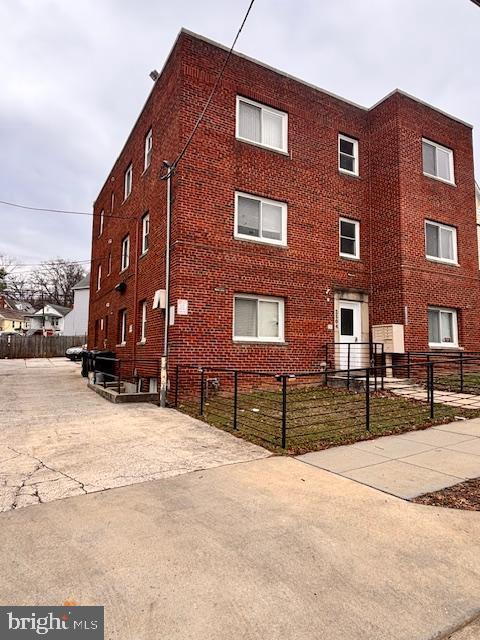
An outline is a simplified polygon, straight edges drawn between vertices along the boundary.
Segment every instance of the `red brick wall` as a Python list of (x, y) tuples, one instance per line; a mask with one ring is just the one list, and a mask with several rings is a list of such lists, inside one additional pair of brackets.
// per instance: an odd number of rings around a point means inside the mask
[[(407, 305), (409, 322), (406, 330), (407, 348), (427, 349), (426, 306), (439, 303), (460, 309), (460, 343), (469, 349), (478, 348), (477, 309), (478, 282), (471, 129), (397, 93), (367, 111), (237, 56), (232, 57), (214, 99), (173, 180), (171, 300), (188, 299), (189, 315), (177, 316), (170, 330), (170, 364), (195, 363), (265, 369), (312, 369), (324, 360), (323, 344), (333, 341), (334, 289), (360, 290), (369, 294), (371, 323), (403, 322)], [(165, 183), (159, 180), (162, 159), (175, 159), (205, 102), (226, 52), (187, 34), (182, 35), (95, 204), (95, 214), (105, 208), (105, 231), (98, 239), (98, 219), (93, 223), (93, 275), (99, 260), (103, 261), (102, 291), (91, 294), (90, 347), (93, 342), (94, 319), (110, 314), (108, 348), (139, 357), (159, 357), (162, 352), (164, 314), (149, 304), (147, 342), (139, 346), (138, 303), (145, 298), (151, 303), (155, 290), (164, 287)], [(239, 190), (288, 203), (288, 248), (234, 240), (234, 191)], [(285, 344), (235, 344), (232, 339), (234, 293), (265, 294), (285, 299)], [(235, 140), (235, 107), (237, 94), (288, 112), (288, 156)], [(458, 225), (460, 267), (447, 267), (425, 261), (423, 219), (427, 217)], [(420, 140), (423, 135), (454, 149), (457, 188), (423, 177)], [(338, 226), (341, 215), (361, 222), (361, 254), (359, 262), (338, 257)], [(350, 177), (338, 173), (337, 142), (339, 131), (360, 140), (360, 177)], [(115, 192), (115, 215), (141, 217), (147, 209), (151, 211), (150, 251), (136, 263), (135, 236), (141, 222), (108, 218), (112, 188)], [(134, 334), (128, 334), (126, 347), (115, 348), (118, 310), (124, 307), (128, 309), (128, 325), (133, 324)], [(120, 241), (128, 230), (131, 237), (131, 264), (126, 273), (119, 275)], [(151, 125), (154, 132), (153, 163), (142, 177), (144, 136)], [(131, 160), (134, 168), (133, 192), (123, 205), (123, 174)], [(107, 278), (107, 255), (111, 247), (113, 255), (112, 275)], [(126, 293), (120, 294), (112, 288), (122, 279), (127, 283)]]

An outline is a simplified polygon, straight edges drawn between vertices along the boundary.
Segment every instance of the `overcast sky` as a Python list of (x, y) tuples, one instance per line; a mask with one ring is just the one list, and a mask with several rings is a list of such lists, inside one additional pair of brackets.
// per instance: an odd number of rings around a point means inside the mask
[[(153, 84), (147, 74), (154, 68), (161, 68), (181, 26), (230, 46), (248, 4), (248, 0), (177, 0), (173, 3), (156, 0), (3, 0), (0, 5), (0, 199), (41, 207), (91, 211), (92, 204)], [(480, 167), (480, 73), (478, 47), (480, 28), (480, 9), (467, 0), (257, 0), (237, 45), (237, 50), (365, 106), (371, 106), (396, 86), (474, 125), (475, 157)], [(28, 264), (56, 256), (82, 261), (90, 256), (91, 218), (23, 212), (0, 205), (0, 254), (9, 254)]]

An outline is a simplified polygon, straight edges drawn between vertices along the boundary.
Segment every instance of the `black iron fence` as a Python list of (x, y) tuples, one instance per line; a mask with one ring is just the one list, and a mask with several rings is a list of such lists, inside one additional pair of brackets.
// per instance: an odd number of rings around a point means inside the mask
[(460, 376), (459, 364), (448, 358), (448, 364), (456, 369), (445, 369), (447, 363), (443, 360), (410, 362), (407, 376), (405, 362), (393, 366), (381, 365), (350, 370), (350, 376), (346, 378), (344, 369), (328, 369), (321, 371), (280, 373), (200, 366), (177, 366), (171, 403), (177, 408), (217, 426), (274, 449), (308, 450), (368, 437), (428, 426), (435, 423), (453, 420), (458, 417), (472, 417), (480, 415), (480, 379), (480, 356), (474, 361), (473, 357), (468, 360), (469, 375), (478, 377), (470, 382), (476, 393), (462, 399), (456, 395), (455, 386), (461, 382), (455, 378), (451, 384), (453, 391), (447, 389), (443, 380), (445, 376)]

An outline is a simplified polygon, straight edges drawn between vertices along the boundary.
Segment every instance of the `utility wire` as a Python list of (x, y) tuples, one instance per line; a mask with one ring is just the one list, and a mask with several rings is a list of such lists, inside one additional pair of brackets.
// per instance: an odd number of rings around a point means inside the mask
[[(95, 214), (92, 212), (65, 210), (36, 207), (34, 207), (25, 205), (6, 201), (0, 200), (0, 204), (21, 209), (41, 212), (74, 215), (88, 216), (99, 217), (99, 214)], [(109, 218), (113, 218), (125, 220), (129, 219), (136, 220), (140, 216), (116, 215), (104, 211), (105, 219)]]
[(219, 72), (213, 87), (205, 104), (184, 146), (179, 154), (172, 164), (165, 178), (170, 177), (175, 170), (185, 154), (195, 135), (211, 102), (223, 76), (226, 67), (232, 54), (237, 41), (249, 15), (255, 0), (251, 0), (247, 10), (233, 42), (222, 66)]

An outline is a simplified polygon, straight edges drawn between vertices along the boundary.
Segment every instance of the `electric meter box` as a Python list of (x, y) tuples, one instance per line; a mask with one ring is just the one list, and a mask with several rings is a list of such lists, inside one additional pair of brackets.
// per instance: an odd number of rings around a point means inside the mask
[(384, 351), (387, 353), (405, 353), (404, 342), (404, 325), (400, 324), (385, 324), (383, 325), (376, 325), (372, 326), (372, 341), (375, 343), (382, 343), (384, 346)]

